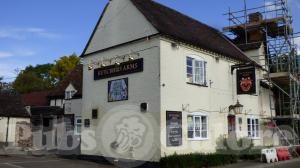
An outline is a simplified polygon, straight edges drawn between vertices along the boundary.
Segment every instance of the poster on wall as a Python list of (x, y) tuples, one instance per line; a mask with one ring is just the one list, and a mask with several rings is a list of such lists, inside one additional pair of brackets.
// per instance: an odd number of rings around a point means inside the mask
[(247, 94), (256, 94), (256, 79), (255, 68), (253, 67), (250, 68), (242, 69), (237, 70), (237, 93), (238, 95)]
[(121, 79), (110, 81), (108, 83), (108, 102), (122, 101), (127, 100), (128, 100), (128, 78), (123, 78), (125, 79)]
[(182, 112), (168, 111), (167, 110), (166, 117), (166, 124), (167, 142), (167, 146), (173, 147), (176, 146), (181, 146), (182, 144)]

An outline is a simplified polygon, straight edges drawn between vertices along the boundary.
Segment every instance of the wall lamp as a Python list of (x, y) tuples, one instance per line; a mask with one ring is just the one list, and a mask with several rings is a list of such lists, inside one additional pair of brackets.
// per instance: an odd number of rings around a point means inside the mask
[(242, 103), (241, 105), (238, 99), (237, 102), (235, 105), (230, 105), (229, 108), (229, 112), (231, 112), (231, 111), (235, 113), (233, 114), (241, 114), (243, 110), (244, 105), (243, 107)]

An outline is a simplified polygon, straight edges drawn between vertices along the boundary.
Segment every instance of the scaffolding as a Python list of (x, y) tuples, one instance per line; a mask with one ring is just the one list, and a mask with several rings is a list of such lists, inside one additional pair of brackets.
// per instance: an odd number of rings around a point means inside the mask
[[(289, 10), (287, 0), (262, 0), (263, 5), (255, 8), (248, 8), (247, 5), (246, 0), (244, 0), (244, 9), (237, 11), (232, 11), (229, 7), (229, 12), (225, 14), (228, 18), (229, 26), (223, 28), (224, 33), (242, 50), (246, 52), (252, 50), (262, 48), (264, 54), (250, 55), (250, 57), (263, 67), (265, 72), (264, 77), (261, 81), (269, 86), (269, 88), (273, 90), (274, 95), (270, 94), (270, 103), (275, 96), (275, 108), (270, 105), (271, 112), (271, 116), (270, 120), (278, 125), (283, 124), (290, 124), (295, 132), (293, 139), (289, 139), (290, 144), (299, 144), (300, 122), (300, 117), (299, 113), (300, 109), (299, 96), (299, 89), (300, 85), (298, 64), (297, 47), (294, 42), (294, 40), (298, 33), (294, 33), (292, 24), (293, 20)], [(272, 114), (274, 110), (276, 114)]]

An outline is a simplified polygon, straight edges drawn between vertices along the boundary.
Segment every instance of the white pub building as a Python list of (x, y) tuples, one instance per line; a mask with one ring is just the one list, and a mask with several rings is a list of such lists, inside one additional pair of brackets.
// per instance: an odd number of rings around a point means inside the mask
[[(228, 138), (230, 134), (234, 134), (237, 139), (250, 138), (255, 146), (269, 146), (274, 144), (272, 137), (264, 137), (266, 118), (270, 117), (273, 104), (272, 93), (267, 87), (261, 84), (264, 72), (258, 63), (250, 58), (219, 31), (209, 26), (176, 11), (151, 0), (110, 0), (105, 8), (87, 45), (82, 55), (84, 65), (83, 69), (82, 126), (82, 136), (81, 151), (83, 155), (102, 156), (116, 160), (121, 159), (156, 162), (162, 157), (167, 155), (189, 153), (212, 153), (216, 152), (220, 140)], [(261, 48), (249, 52), (258, 52), (264, 54)]]

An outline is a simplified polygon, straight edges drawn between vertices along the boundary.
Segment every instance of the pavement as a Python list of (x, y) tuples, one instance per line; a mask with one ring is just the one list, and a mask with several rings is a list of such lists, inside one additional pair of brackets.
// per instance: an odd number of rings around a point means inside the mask
[(43, 157), (23, 156), (0, 156), (0, 168), (88, 168), (116, 168), (116, 167), (109, 165), (107, 165), (91, 162), (79, 160), (73, 160), (63, 159), (55, 157), (49, 157), (51, 156)]
[(287, 161), (283, 161), (269, 164), (265, 163), (262, 163), (258, 161), (243, 161), (236, 164), (234, 164), (221, 167), (224, 168), (300, 168), (300, 157), (299, 159), (295, 159)]

